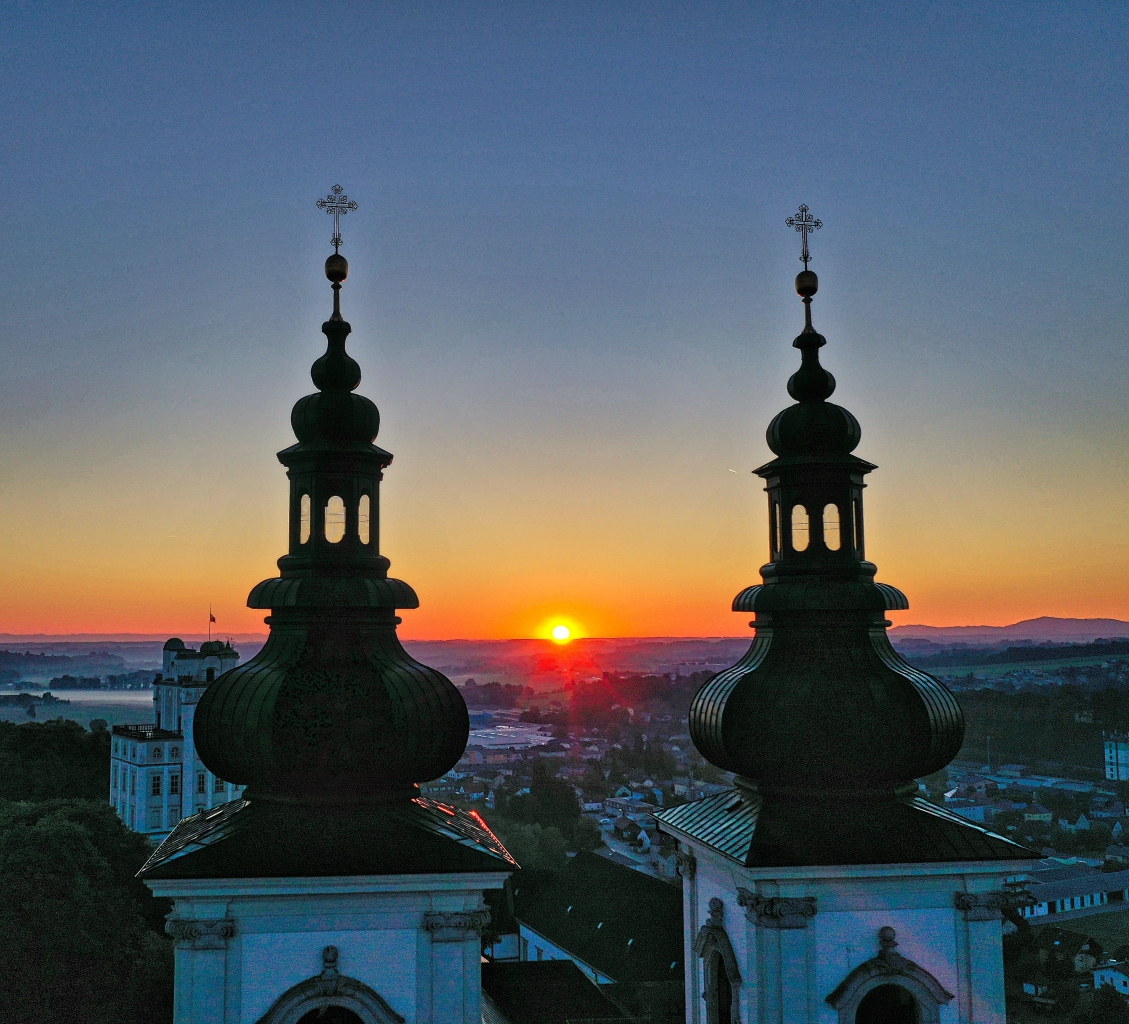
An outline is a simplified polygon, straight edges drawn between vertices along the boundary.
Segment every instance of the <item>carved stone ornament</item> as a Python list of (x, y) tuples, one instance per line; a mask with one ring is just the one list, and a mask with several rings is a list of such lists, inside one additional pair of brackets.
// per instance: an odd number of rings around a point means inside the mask
[(684, 850), (680, 848), (676, 853), (676, 864), (678, 872), (683, 878), (690, 879), (694, 878), (696, 873), (697, 863), (696, 858), (692, 852), (688, 850)]
[(965, 920), (970, 922), (999, 920), (1020, 907), (1034, 903), (1029, 893), (1017, 889), (1017, 891), (996, 891), (984, 893), (972, 893), (958, 892), (954, 894), (954, 906), (963, 913)]
[(896, 931), (887, 925), (878, 931), (879, 952), (875, 957), (856, 967), (825, 1000), (838, 1011), (840, 1024), (854, 1024), (859, 1004), (870, 991), (882, 985), (893, 984), (905, 989), (916, 999), (920, 1024), (940, 1024), (940, 1008), (955, 998), (929, 972), (897, 952)]
[(490, 913), (487, 908), (466, 912), (429, 912), (424, 914), (423, 927), (430, 935), (433, 942), (460, 942), (472, 937), (481, 935), (490, 919)]
[(404, 1024), (404, 1018), (393, 1010), (379, 994), (359, 980), (340, 974), (338, 967), (339, 952), (336, 946), (329, 945), (322, 950), (322, 973), (294, 986), (279, 998), (256, 1024), (295, 1024), (311, 1013), (323, 1013), (330, 1007), (340, 1007), (351, 1011), (366, 1024)]
[(165, 929), (179, 948), (188, 948), (197, 950), (208, 949), (224, 949), (227, 941), (235, 935), (235, 923), (231, 920), (194, 920), (174, 919), (166, 922)]
[(746, 908), (746, 915), (750, 922), (761, 928), (774, 929), (805, 929), (817, 912), (817, 902), (815, 897), (767, 897), (753, 892), (743, 887), (738, 887), (738, 904)]

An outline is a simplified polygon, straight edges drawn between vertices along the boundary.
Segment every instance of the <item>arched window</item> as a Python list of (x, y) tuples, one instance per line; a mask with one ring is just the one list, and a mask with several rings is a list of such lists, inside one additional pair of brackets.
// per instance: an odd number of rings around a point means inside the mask
[(304, 544), (308, 542), (311, 534), (311, 500), (309, 494), (302, 494), (300, 501), (300, 534), (299, 538), (300, 544)]
[(370, 541), (370, 496), (366, 494), (361, 496), (358, 506), (358, 535), (361, 545), (368, 545)]
[(296, 985), (283, 994), (259, 1020), (257, 1024), (405, 1024), (404, 1018), (394, 1011), (382, 997), (362, 982), (340, 973), (338, 969), (338, 949), (330, 945), (323, 952), (324, 967), (321, 973)]
[(719, 952), (715, 952), (713, 956), (712, 973), (712, 979), (715, 990), (715, 1000), (710, 1001), (716, 1009), (716, 1016), (711, 1019), (710, 1024), (735, 1024), (732, 1020), (732, 989), (726, 969), (724, 959)]
[(364, 1024), (362, 1018), (356, 1013), (345, 1007), (334, 1005), (330, 1005), (319, 1009), (310, 1011), (300, 1018), (298, 1024)]
[(825, 1000), (838, 1012), (838, 1024), (940, 1024), (942, 1008), (954, 998), (931, 974), (910, 960), (897, 953), (896, 933), (891, 926), (880, 928), (878, 935), (880, 949), (877, 956), (857, 966)]
[(841, 545), (841, 538), (840, 519), (838, 505), (829, 502), (823, 509), (823, 532), (825, 546), (831, 551), (838, 551)]
[(921, 1018), (918, 1002), (907, 989), (897, 984), (884, 984), (873, 989), (860, 1001), (855, 1017), (855, 1024), (920, 1024)]
[(855, 552), (857, 557), (863, 557), (864, 549), (864, 539), (861, 498), (855, 497), (853, 501), (854, 541)]
[(345, 505), (343, 499), (339, 496), (335, 495), (330, 497), (326, 505), (325, 512), (324, 532), (326, 540), (332, 544), (338, 543), (345, 537), (346, 522)]
[(775, 559), (779, 557), (781, 548), (781, 509), (779, 501), (772, 501), (770, 509), (770, 558)]
[(796, 504), (792, 509), (791, 516), (791, 538), (792, 548), (799, 553), (806, 550), (809, 544), (809, 517), (805, 506)]
[(706, 1024), (737, 1024), (740, 1018), (739, 1009), (739, 990), (742, 980), (738, 963), (728, 936), (723, 926), (724, 905), (720, 899), (714, 897), (709, 900), (709, 922), (701, 927), (692, 947), (694, 952), (702, 960), (704, 971), (704, 983), (702, 995), (706, 1004)]

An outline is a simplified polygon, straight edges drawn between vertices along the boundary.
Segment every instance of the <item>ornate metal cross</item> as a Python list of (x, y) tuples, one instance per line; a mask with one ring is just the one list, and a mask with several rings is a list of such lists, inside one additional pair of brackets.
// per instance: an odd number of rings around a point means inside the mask
[(812, 216), (806, 204), (801, 204), (796, 215), (786, 219), (786, 224), (802, 234), (802, 252), (800, 257), (806, 270), (811, 258), (808, 247), (808, 237), (809, 233), (822, 227), (822, 222)]
[(333, 186), (330, 193), (327, 197), (316, 202), (316, 206), (334, 216), (334, 232), (331, 241), (337, 252), (342, 241), (339, 229), (339, 217), (358, 208), (358, 204), (354, 201), (349, 200), (348, 196), (343, 195), (343, 188), (339, 184)]

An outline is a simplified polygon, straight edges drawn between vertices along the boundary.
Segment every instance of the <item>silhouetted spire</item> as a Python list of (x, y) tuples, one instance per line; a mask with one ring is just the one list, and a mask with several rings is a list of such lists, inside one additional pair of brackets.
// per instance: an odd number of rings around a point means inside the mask
[[(374, 444), (381, 419), (373, 401), (354, 392), (362, 379), (359, 365), (344, 349), (352, 326), (340, 316), (340, 290), (348, 272), (347, 260), (336, 251), (326, 260), (325, 271), (334, 292), (333, 314), (321, 327), (329, 346), (310, 368), (317, 392), (297, 400), (290, 417), (298, 443), (278, 453), (290, 480), (290, 541), (288, 553), (279, 559), (280, 576), (258, 584), (248, 598), (249, 607), (270, 609), (271, 635), (259, 655), (225, 675), (203, 695), (195, 719), (196, 743), (205, 764), (219, 777), (248, 786), (248, 796), (323, 803), (399, 799), (418, 793), (416, 783), (433, 779), (453, 767), (465, 749), (470, 725), (466, 706), (456, 687), (439, 672), (411, 659), (396, 636), (396, 608), (418, 608), (418, 598), (408, 583), (388, 577), (389, 560), (380, 553), (379, 485), (393, 455)], [(336, 217), (358, 207), (335, 186), (329, 198), (317, 204), (335, 215), (334, 249), (341, 245)]]
[[(908, 665), (892, 648), (885, 633), (887, 609), (909, 607), (903, 595), (891, 586), (873, 583), (876, 567), (865, 558), (863, 520), (864, 476), (877, 467), (851, 454), (862, 438), (858, 422), (848, 410), (825, 401), (835, 391), (835, 378), (819, 364), (819, 350), (827, 342), (811, 325), (811, 303), (819, 282), (808, 265), (807, 234), (822, 225), (804, 207), (787, 223), (803, 233), (803, 269), (795, 284), (805, 306), (805, 328), (792, 344), (802, 352), (801, 367), (788, 381), (788, 392), (797, 402), (778, 414), (767, 429), (767, 443), (778, 457), (755, 471), (765, 480), (769, 503), (770, 561), (761, 570), (763, 582), (744, 591), (734, 600), (734, 611), (755, 612), (756, 639), (744, 660), (709, 681), (696, 696), (690, 715), (691, 734), (698, 749), (715, 765), (735, 772), (771, 806), (780, 799), (869, 801), (893, 800), (913, 787), (912, 780), (942, 768), (959, 750), (965, 728), (958, 703), (942, 683)], [(761, 822), (769, 832), (775, 811)]]

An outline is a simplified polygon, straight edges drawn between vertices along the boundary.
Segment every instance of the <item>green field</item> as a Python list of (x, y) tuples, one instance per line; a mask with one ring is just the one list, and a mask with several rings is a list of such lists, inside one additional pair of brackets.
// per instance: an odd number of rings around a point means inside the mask
[(1043, 673), (1052, 673), (1058, 669), (1071, 666), (1081, 667), (1100, 664), (1110, 660), (1109, 656), (1091, 656), (1044, 661), (1024, 662), (1001, 664), (951, 666), (942, 668), (932, 667), (925, 670), (936, 676), (950, 676), (957, 678), (971, 673), (977, 676), (992, 678), (1014, 671), (1030, 670)]

